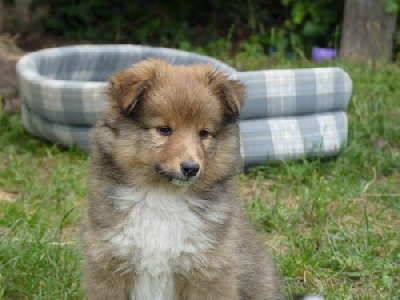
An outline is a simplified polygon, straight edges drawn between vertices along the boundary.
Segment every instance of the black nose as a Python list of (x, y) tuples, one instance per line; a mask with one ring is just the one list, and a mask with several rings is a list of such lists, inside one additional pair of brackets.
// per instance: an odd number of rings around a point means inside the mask
[(185, 176), (190, 177), (196, 176), (199, 171), (200, 167), (198, 163), (190, 162), (184, 162), (180, 164), (180, 167), (182, 172)]

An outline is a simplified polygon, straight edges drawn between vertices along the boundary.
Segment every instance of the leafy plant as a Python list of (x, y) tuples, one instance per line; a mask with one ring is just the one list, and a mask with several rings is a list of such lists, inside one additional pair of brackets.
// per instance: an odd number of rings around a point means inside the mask
[(400, 0), (384, 0), (384, 3), (386, 12), (391, 13), (397, 13), (399, 9), (400, 5)]
[(330, 47), (336, 46), (338, 38), (338, 32), (337, 28), (340, 26), (343, 14), (344, 1), (335, 1), (335, 2), (327, 0), (316, 1), (308, 0), (297, 1), (293, 0), (282, 0), (283, 5), (287, 11), (287, 15), (282, 27), (286, 34), (290, 43), (291, 48), (294, 50), (300, 49), (304, 52), (309, 52), (313, 46)]
[(257, 0), (239, 1), (205, 0), (200, 7), (197, 2), (185, 2), (174, 0), (167, 2), (161, 0), (128, 2), (119, 0), (104, 1), (96, 0), (79, 1), (75, 0), (34, 0), (34, 5), (45, 5), (49, 10), (47, 17), (43, 20), (44, 29), (57, 36), (62, 36), (74, 40), (89, 40), (95, 42), (112, 42), (135, 43), (179, 47), (186, 47), (190, 45), (194, 47), (202, 47), (229, 36), (230, 51), (242, 51), (257, 54), (270, 51), (277, 52), (286, 52), (297, 51), (308, 52), (313, 45), (328, 46), (334, 46), (337, 39), (337, 28), (341, 22), (344, 0), (335, 1), (323, 0), (316, 1), (308, 0), (275, 0), (269, 1)]

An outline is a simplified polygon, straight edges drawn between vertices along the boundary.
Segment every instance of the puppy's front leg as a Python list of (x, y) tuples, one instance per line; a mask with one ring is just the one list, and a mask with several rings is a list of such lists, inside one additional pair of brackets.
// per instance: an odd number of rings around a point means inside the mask
[(88, 300), (128, 300), (130, 296), (132, 288), (134, 283), (133, 276), (129, 275), (125, 275), (116, 277), (107, 277), (105, 273), (104, 276), (98, 276), (98, 274), (93, 276), (86, 276), (85, 281), (85, 287), (87, 292)]
[(179, 299), (192, 300), (239, 300), (239, 290), (237, 284), (236, 275), (232, 273), (228, 273), (218, 278), (214, 278), (214, 280), (205, 279), (205, 278), (201, 276), (196, 278), (189, 279), (180, 277), (175, 280), (176, 284), (177, 291), (177, 295), (179, 295)]

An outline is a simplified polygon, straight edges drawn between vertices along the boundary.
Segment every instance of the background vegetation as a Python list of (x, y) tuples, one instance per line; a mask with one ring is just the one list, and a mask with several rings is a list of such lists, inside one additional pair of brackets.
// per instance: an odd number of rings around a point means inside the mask
[[(255, 47), (267, 54), (282, 52), (291, 57), (296, 55), (309, 57), (313, 46), (338, 48), (341, 34), (344, 12), (344, 0), (333, 1), (329, 0), (275, 0), (265, 1), (261, 0), (213, 1), (168, 1), (156, 0), (150, 1), (138, 0), (134, 1), (112, 0), (108, 1), (94, 0), (77, 1), (73, 0), (0, 0), (0, 30), (21, 34), (24, 42), (22, 46), (27, 50), (36, 50), (36, 40), (50, 35), (54, 38), (61, 38), (72, 42), (119, 43), (145, 44), (190, 49), (228, 40), (232, 45), (231, 52), (236, 52), (244, 47)], [(400, 6), (400, 0), (378, 0), (383, 2), (387, 13), (396, 13)], [(400, 21), (398, 17), (398, 22), (394, 54), (400, 53)], [(47, 43), (41, 46), (52, 46)]]
[(247, 40), (262, 47), (267, 51), (289, 51), (301, 50), (307, 52), (315, 45), (333, 47), (337, 45), (344, 4), (343, 0), (334, 1), (326, 0), (315, 1), (311, 0), (276, 0), (268, 1), (258, 0), (236, 1), (209, 0), (201, 1), (164, 1), (160, 0), (152, 1), (139, 0), (135, 1), (128, 1), (116, 0), (106, 1), (90, 0), (84, 1), (72, 0), (35, 0), (35, 5), (47, 4), (49, 9), (48, 15), (44, 21), (44, 30), (57, 35), (76, 40), (83, 40), (88, 39), (92, 41), (105, 42), (137, 43), (178, 47), (190, 45), (196, 46), (205, 45), (217, 40), (228, 38), (234, 46), (239, 46), (239, 42)]

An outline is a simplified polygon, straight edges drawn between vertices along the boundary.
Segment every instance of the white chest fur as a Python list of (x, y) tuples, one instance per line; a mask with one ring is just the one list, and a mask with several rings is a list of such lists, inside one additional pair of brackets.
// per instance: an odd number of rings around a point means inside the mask
[[(135, 287), (132, 292), (132, 299), (174, 299), (173, 284), (173, 273), (189, 271), (194, 259), (201, 259), (202, 254), (210, 247), (210, 241), (204, 232), (204, 222), (189, 207), (190, 203), (197, 201), (186, 197), (183, 194), (161, 190), (134, 191), (130, 189), (120, 188), (115, 199), (118, 209), (126, 215), (110, 238), (116, 256), (120, 257), (125, 263), (123, 270), (135, 269), (136, 275)], [(198, 199), (197, 203), (202, 202)]]

